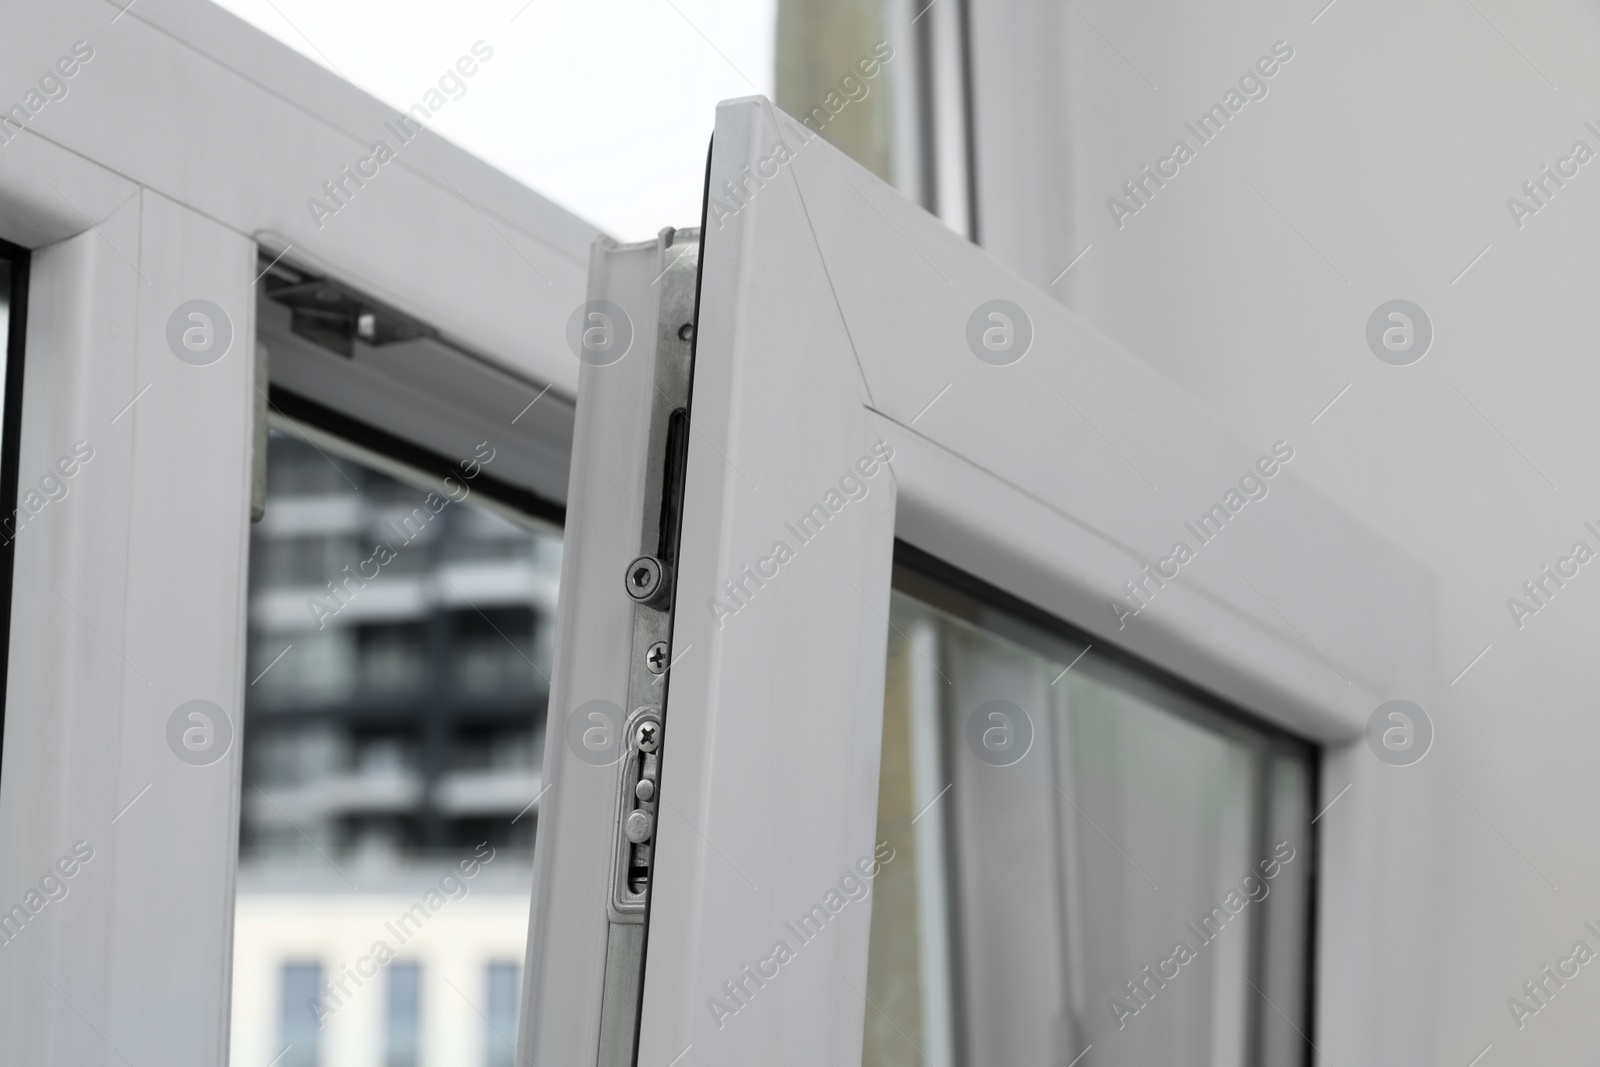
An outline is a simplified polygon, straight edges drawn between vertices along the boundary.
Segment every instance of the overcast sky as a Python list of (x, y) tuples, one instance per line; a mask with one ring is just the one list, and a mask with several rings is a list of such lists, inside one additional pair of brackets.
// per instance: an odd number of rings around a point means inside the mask
[(585, 0), (575, 3), (515, 0), (388, 0), (380, 8), (362, 0), (217, 0), (223, 7), (398, 109), (407, 109), (480, 38), (494, 54), (469, 81), (466, 95), (440, 110), (432, 129), (616, 237), (629, 240), (653, 236), (663, 225), (698, 225), (706, 149), (717, 101), (757, 93), (772, 95), (775, 0)]

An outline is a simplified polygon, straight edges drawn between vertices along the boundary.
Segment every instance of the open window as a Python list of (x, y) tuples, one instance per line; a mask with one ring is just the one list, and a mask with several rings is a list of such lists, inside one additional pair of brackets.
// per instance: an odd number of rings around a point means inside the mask
[(438, 1062), (511, 1063), (513, 1056), (542, 779), (543, 747), (559, 571), (569, 402), (517, 381), (439, 339), (437, 331), (351, 286), (263, 252), (258, 293), (258, 347), (270, 382), (258, 398), (266, 416), (262, 506), (251, 536), (239, 853), (233, 923), (231, 1061), (318, 1067), (352, 1060), (406, 1067)]
[[(571, 336), (581, 373), (546, 770), (551, 787), (537, 850), (523, 1051), (534, 1062), (664, 1063), (1303, 1063), (1312, 1053), (1318, 997), (1350, 993), (1313, 980), (1318, 959), (1356, 975), (1370, 946), (1318, 939), (1314, 899), (1342, 909), (1380, 877), (1366, 857), (1384, 844), (1316, 832), (1326, 748), (1359, 737), (1372, 704), (1406, 686), (1426, 686), (1428, 583), (1410, 563), (1294, 480), (1292, 440), (1242, 442), (1168, 383), (764, 100), (724, 103), (711, 149), (704, 234), (666, 230), (656, 243), (596, 246), (588, 298)], [(1362, 778), (1374, 803), (1392, 785)]]
[[(228, 1055), (324, 1065), (340, 1057), (426, 1062), (442, 1043), (498, 1064), (978, 1063), (1005, 1055), (1112, 1064), (1175, 1051), (1241, 1065), (1293, 1062), (1327, 1018), (1367, 1026), (1365, 980), (1427, 932), (1369, 911), (1399, 850), (1383, 818), (1399, 787), (1347, 753), (1379, 700), (1431, 692), (1432, 594), (1418, 568), (1295, 480), (1294, 440), (1247, 440), (961, 236), (960, 99), (934, 107), (944, 138), (889, 159), (889, 181), (758, 97), (719, 108), (700, 223), (620, 246), (594, 230), (438, 138), (426, 138), (337, 220), (307, 219), (300, 191), (365, 153), (390, 110), (254, 42), (208, 5), (183, 1), (125, 10), (83, 2), (18, 16), (30, 69), (48, 69), (83, 16), (116, 29), (72, 99), (6, 144), (0, 227), (29, 243), (28, 375), (9, 352), (3, 460), (30, 478), (71, 467), (70, 494), (42, 505), (16, 540), (0, 817), (0, 1029), (18, 1061), (213, 1066)], [(534, 821), (524, 957), (513, 904), (468, 923)], [(354, 934), (372, 919), (416, 932), (418, 899), (442, 945), (381, 961)], [(893, 23), (948, 46), (962, 5), (895, 6)], [(1333, 780), (1354, 786), (1338, 827), (1319, 821)], [(1221, 930), (1187, 962), (1172, 947), (1209, 918)], [(1382, 937), (1327, 936), (1319, 915), (1342, 924), (1380, 923)], [(549, 620), (556, 523), (564, 523), (554, 627)]]

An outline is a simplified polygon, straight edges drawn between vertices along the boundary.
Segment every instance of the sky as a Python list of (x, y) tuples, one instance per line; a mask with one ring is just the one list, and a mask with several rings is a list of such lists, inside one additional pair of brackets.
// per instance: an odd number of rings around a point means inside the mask
[(653, 236), (661, 227), (698, 225), (707, 145), (718, 101), (757, 93), (772, 96), (776, 0), (530, 0), (389, 0), (380, 6), (358, 0), (217, 0), (219, 5), (393, 107), (406, 110), (479, 40), (493, 54), (466, 83), (466, 94), (440, 111), (429, 128), (615, 237), (632, 241)]

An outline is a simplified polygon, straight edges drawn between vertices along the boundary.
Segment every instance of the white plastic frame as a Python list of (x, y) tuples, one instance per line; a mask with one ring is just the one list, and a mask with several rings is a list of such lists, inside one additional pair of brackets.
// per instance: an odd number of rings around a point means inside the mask
[[(57, 98), (0, 145), (0, 235), (33, 250), (19, 478), (28, 486), (83, 440), (95, 453), (69, 483), (70, 493), (32, 519), (17, 542), (4, 758), (0, 774), (0, 899), (8, 909), (83, 840), (95, 857), (75, 870), (67, 897), (50, 903), (0, 953), (0, 1030), (8, 1063), (216, 1066), (227, 1061), (239, 787), (256, 298), (260, 247), (358, 288), (433, 325), (452, 346), (493, 367), (490, 381), (517, 381), (515, 408), (475, 413), (525, 438), (522, 480), (539, 488), (540, 466), (553, 453), (537, 406), (513, 427), (508, 420), (545, 386), (556, 409), (576, 394), (577, 364), (562, 344), (566, 317), (582, 298), (591, 227), (429, 132), (421, 133), (339, 217), (315, 226), (305, 202), (328, 175), (367, 152), (393, 111), (205, 0), (68, 0), (7, 10), (0, 65), (27, 86), (82, 40), (94, 51)], [(180, 702), (212, 700), (233, 719), (235, 744), (210, 766), (186, 766), (167, 749), (166, 720)], [(165, 331), (174, 308), (192, 298), (213, 301), (232, 323), (233, 345), (215, 364), (191, 367), (170, 352)], [(419, 411), (392, 387), (397, 435)], [(302, 358), (301, 379), (326, 384)]]
[[(746, 201), (708, 233), (693, 437), (668, 793), (685, 818), (664, 820), (643, 1033), (644, 1063), (665, 1065), (693, 1045), (696, 1062), (854, 1063), (859, 1058), (867, 914), (855, 911), (719, 1032), (703, 1001), (770, 945), (768, 934), (871, 848), (890, 551), (896, 535), (1328, 746), (1325, 783), (1357, 782), (1322, 850), (1321, 917), (1318, 987), (1319, 1024), (1361, 1032), (1363, 1045), (1403, 1054), (1421, 1023), (1379, 1009), (1373, 976), (1417, 938), (1398, 917), (1366, 907), (1391, 856), (1382, 813), (1394, 781), (1344, 756), (1378, 698), (1430, 698), (1431, 590), (1420, 571), (1283, 475), (1267, 501), (1122, 633), (1112, 633), (1107, 599), (1271, 442), (1238, 443), (1158, 377), (824, 145), (789, 129), (793, 158), (771, 168), (778, 121), (764, 104), (744, 100), (720, 112), (712, 189), (744, 184)], [(92, 432), (111, 442), (64, 503), (19, 543), (0, 838), (0, 900), (13, 901), (94, 822), (113, 836), (61, 905), (77, 914), (0, 951), (0, 1031), (20, 1062), (218, 1064), (226, 1057), (228, 928), (237, 798), (236, 754), (120, 811), (168, 758), (157, 721), (176, 698), (241, 691), (249, 393), (243, 358), (200, 369), (172, 363), (161, 331), (172, 304), (197, 295), (217, 302), (250, 339), (256, 237), (439, 326), (450, 339), (538, 385), (575, 393), (577, 365), (560, 346), (567, 314), (581, 301), (592, 229), (437, 138), (420, 139), (359, 205), (322, 229), (310, 224), (303, 199), (390, 117), (387, 109), (202, 0), (68, 0), (9, 11), (0, 68), (43, 72), (78, 39), (93, 41), (98, 57), (0, 156), (0, 235), (34, 249), (22, 479)], [(896, 450), (892, 468), (718, 630), (705, 604), (881, 439)], [(1037, 333), (1033, 353), (1012, 368), (983, 367), (964, 349), (965, 320), (977, 301), (1001, 295), (1026, 307)], [(1163, 488), (1148, 499), (1107, 436)], [(1053, 401), (1046, 372), (1088, 417)], [(130, 662), (167, 687), (152, 696)], [(112, 421), (149, 381), (157, 387)]]
[[(1318, 946), (1319, 1025), (1359, 1030), (1382, 1048), (1404, 1045), (1406, 1028), (1364, 1002), (1389, 948), (1402, 953), (1415, 936), (1403, 923), (1365, 914), (1392, 845), (1380, 815), (1395, 786), (1349, 755), (1375, 705), (1392, 696), (1429, 697), (1433, 592), (1423, 571), (1298, 483), (1291, 463), (1276, 467), (1267, 498), (1250, 503), (1130, 621), (1108, 606), (1214, 504), (1276, 443), (1242, 442), (1161, 377), (758, 97), (720, 107), (711, 162), (687, 484), (659, 833), (638, 1063), (855, 1065), (860, 1055), (870, 908), (850, 906), (759, 987), (743, 976), (789, 935), (784, 928), (873, 851), (891, 555), (897, 536), (1326, 747), (1324, 786), (1360, 782), (1337, 831), (1321, 842), (1321, 923), (1348, 929)], [(968, 343), (969, 319), (994, 298), (1020, 305), (1034, 335), (1026, 357), (1006, 367), (980, 360)], [(531, 974), (541, 1000), (530, 1009), (583, 1048), (595, 972), (575, 982)], [(711, 1008), (729, 981), (746, 983), (748, 1003), (731, 1019)], [(566, 900), (581, 898), (586, 871), (543, 866)], [(559, 794), (574, 757), (552, 744), (546, 769)], [(820, 532), (802, 539), (795, 524), (817, 504), (830, 513)], [(605, 486), (574, 481), (570, 506), (581, 511)], [(594, 831), (603, 841), (611, 812), (593, 811)]]

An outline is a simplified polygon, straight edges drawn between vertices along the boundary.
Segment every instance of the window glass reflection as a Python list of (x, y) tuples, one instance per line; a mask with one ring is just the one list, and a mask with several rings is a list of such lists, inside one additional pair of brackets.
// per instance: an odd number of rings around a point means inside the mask
[(281, 1063), (431, 1065), (499, 1063), (484, 1018), (515, 1039), (515, 980), (495, 969), (524, 955), (561, 544), (559, 531), (493, 507), (465, 476), (452, 495), (424, 476), (403, 480), (311, 429), (283, 422), (269, 439), (267, 509), (252, 535), (239, 872), (236, 908), (233, 1063), (263, 1067), (294, 1045)]
[(0, 434), (4, 431), (5, 392), (7, 359), (9, 348), (11, 299), (15, 269), (10, 261), (0, 257)]
[(1072, 1061), (1092, 1045), (1096, 1065), (1172, 1064), (1216, 1067), (1299, 1062), (1305, 1054), (1309, 916), (1311, 749), (1159, 681), (1133, 662), (1007, 612), (904, 566), (897, 568), (887, 672), (877, 835), (896, 850), (874, 885), (863, 1064), (871, 1067)]

